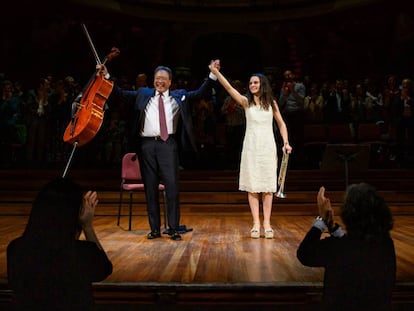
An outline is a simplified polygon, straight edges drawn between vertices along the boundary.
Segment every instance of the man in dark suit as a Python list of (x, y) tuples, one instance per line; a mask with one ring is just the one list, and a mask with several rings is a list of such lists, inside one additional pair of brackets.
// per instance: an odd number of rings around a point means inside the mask
[[(151, 230), (147, 236), (148, 240), (161, 237), (160, 226), (161, 228), (159, 194), (158, 186), (161, 179), (165, 186), (169, 233), (172, 240), (181, 240), (181, 236), (178, 231), (180, 223), (179, 182), (179, 163), (178, 140), (183, 147), (191, 146), (196, 151), (192, 128), (190, 102), (194, 100), (210, 94), (216, 78), (211, 72), (199, 89), (192, 91), (188, 91), (184, 89), (170, 90), (172, 79), (172, 70), (168, 67), (160, 66), (155, 69), (154, 74), (153, 88), (142, 87), (137, 90), (124, 90), (116, 86), (113, 91), (114, 95), (135, 100), (134, 109), (136, 113), (131, 130), (131, 145), (138, 155), (140, 162), (145, 189), (149, 222)], [(165, 115), (167, 132), (163, 138), (162, 128), (166, 126), (159, 123)], [(102, 73), (105, 77), (110, 78), (106, 68), (102, 66)], [(163, 109), (159, 108), (160, 102), (163, 102)], [(164, 110), (164, 114), (160, 116), (160, 110)]]

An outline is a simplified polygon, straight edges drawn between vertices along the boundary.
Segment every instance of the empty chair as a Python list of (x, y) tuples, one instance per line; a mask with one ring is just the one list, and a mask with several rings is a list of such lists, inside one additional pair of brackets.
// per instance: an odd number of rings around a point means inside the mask
[[(142, 180), (139, 161), (136, 153), (126, 153), (123, 157), (121, 167), (121, 177), (120, 194), (120, 198), (118, 212), (117, 224), (119, 227), (120, 221), (121, 213), (123, 197), (123, 192), (128, 190), (129, 194), (129, 225), (128, 230), (131, 230), (132, 214), (133, 195), (135, 191), (140, 191), (144, 192), (145, 188)], [(167, 229), (167, 216), (166, 201), (165, 188), (163, 184), (159, 184), (159, 190), (163, 192), (164, 206), (164, 225)]]

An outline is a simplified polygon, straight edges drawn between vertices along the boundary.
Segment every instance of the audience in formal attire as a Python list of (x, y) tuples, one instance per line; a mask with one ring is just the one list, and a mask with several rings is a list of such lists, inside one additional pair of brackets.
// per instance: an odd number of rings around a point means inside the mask
[[(381, 135), (380, 139), (384, 141), (381, 158), (386, 159), (381, 167), (409, 167), (410, 151), (406, 148), (410, 145), (409, 132), (409, 122), (404, 135), (402, 128), (404, 122), (401, 116), (400, 93), (404, 89), (395, 75), (387, 75), (382, 78), (385, 83), (381, 83), (381, 78), (363, 79), (357, 76), (350, 80), (345, 79), (319, 80), (307, 76), (307, 80), (303, 102), (303, 121), (292, 122), (303, 130), (303, 124), (312, 123), (336, 124), (341, 123), (349, 123), (355, 142), (358, 138), (359, 124), (369, 122), (378, 124)], [(19, 144), (14, 144), (11, 152), (3, 152), (12, 159), (12, 165), (8, 165), (7, 161), (2, 163), (2, 167), (17, 167), (22, 165), (34, 168), (42, 166), (55, 167), (67, 159), (72, 146), (62, 143), (60, 132), (66, 118), (57, 112), (55, 103), (57, 99), (56, 90), (63, 79), (66, 99), (68, 103), (80, 93), (79, 85), (74, 78), (68, 75), (64, 78), (48, 73), (48, 79), (53, 79), (53, 86), (49, 81), (45, 98), (50, 106), (46, 109), (35, 101), (39, 96), (38, 88), (28, 89), (20, 83), (3, 77), (3, 81), (8, 80), (14, 84), (15, 94), (20, 103), (21, 117), (15, 126), (19, 140)], [(230, 135), (229, 114), (223, 114), (223, 111), (232, 111), (224, 97), (211, 93), (214, 110), (210, 111), (207, 124), (215, 124), (219, 128), (227, 128), (226, 132), (217, 130), (209, 132), (212, 144), (209, 149), (209, 154), (214, 154), (216, 158), (207, 165), (202, 163), (202, 157), (193, 157), (188, 151), (180, 154), (181, 167), (187, 168), (234, 168), (234, 161), (229, 161), (238, 146), (240, 130)], [(112, 113), (119, 114), (119, 123), (125, 136), (121, 143), (121, 154), (127, 151), (126, 141), (133, 127), (132, 112), (132, 105), (117, 97), (111, 95), (106, 106), (103, 123), (96, 140), (78, 152), (76, 164), (80, 167), (106, 167), (108, 163), (107, 148), (117, 136), (104, 134), (109, 133), (108, 128), (114, 129), (115, 121), (110, 121)], [(145, 84), (145, 73), (139, 73), (134, 81), (128, 81), (126, 76), (117, 79), (124, 89), (132, 90)], [(181, 77), (172, 81), (170, 90), (197, 85), (196, 81), (188, 76), (185, 80)], [(292, 83), (282, 80), (282, 76), (273, 78), (274, 81), (280, 81), (279, 85), (301, 85), (293, 73), (286, 76)], [(203, 105), (199, 105), (200, 111), (193, 104), (193, 124), (197, 122), (196, 118), (203, 114)], [(111, 161), (110, 166), (120, 166), (119, 157), (115, 156)], [(234, 150), (231, 146), (223, 152), (222, 147), (223, 142), (234, 143)], [(296, 168), (309, 169), (304, 162)], [(290, 134), (295, 137), (300, 140), (300, 135)], [(2, 141), (10, 138), (2, 135)], [(39, 107), (44, 112), (37, 113)], [(291, 162), (290, 168), (295, 169)], [(201, 125), (197, 124), (200, 130)]]
[(351, 101), (350, 93), (348, 88), (344, 84), (344, 79), (338, 79), (334, 82), (330, 82), (329, 86), (329, 90), (326, 95), (325, 101), (324, 114), (324, 119), (326, 123), (335, 124), (346, 124), (350, 123)]

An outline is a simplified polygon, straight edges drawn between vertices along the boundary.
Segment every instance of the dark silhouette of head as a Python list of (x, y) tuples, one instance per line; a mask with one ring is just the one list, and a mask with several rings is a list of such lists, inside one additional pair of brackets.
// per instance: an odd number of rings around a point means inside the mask
[(351, 185), (347, 189), (343, 205), (341, 209), (341, 217), (346, 227), (347, 233), (350, 238), (372, 240), (378, 240), (389, 236), (389, 232), (393, 226), (393, 221), (390, 209), (383, 198), (378, 194), (375, 188), (365, 183), (360, 183)]
[(75, 240), (79, 235), (81, 231), (81, 227), (79, 223), (79, 216), (82, 204), (83, 194), (80, 186), (67, 178), (56, 178), (47, 183), (39, 192), (33, 203), (28, 223), (24, 233), (24, 238), (35, 239), (38, 243), (45, 244), (64, 245), (71, 241)]

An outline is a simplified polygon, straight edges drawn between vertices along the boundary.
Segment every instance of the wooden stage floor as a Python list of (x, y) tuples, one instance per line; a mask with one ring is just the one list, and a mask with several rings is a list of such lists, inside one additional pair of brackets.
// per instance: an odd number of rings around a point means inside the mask
[[(323, 276), (323, 270), (319, 268), (311, 268), (302, 266), (296, 257), (296, 248), (311, 224), (314, 216), (300, 216), (272, 215), (272, 222), (275, 232), (275, 239), (250, 239), (249, 232), (251, 221), (249, 213), (230, 214), (210, 213), (189, 214), (184, 212), (181, 223), (194, 230), (183, 235), (183, 241), (171, 241), (167, 235), (155, 240), (147, 240), (148, 225), (146, 214), (133, 217), (133, 231), (127, 231), (127, 217), (122, 218), (120, 227), (116, 226), (116, 216), (97, 216), (94, 222), (97, 233), (114, 266), (113, 274), (104, 281), (94, 285), (97, 304), (99, 310), (211, 310), (318, 310)], [(395, 226), (392, 233), (396, 248), (397, 260), (397, 286), (395, 294), (395, 310), (414, 310), (413, 298), (414, 270), (413, 260), (414, 256), (414, 216), (408, 215), (394, 216)], [(6, 249), (8, 242), (21, 234), (27, 221), (27, 216), (0, 216), (0, 278), (2, 290), (0, 295), (1, 305), (6, 307), (11, 294), (7, 290)]]
[[(323, 276), (323, 269), (303, 267), (296, 258), (296, 249), (309, 228), (316, 213), (315, 203), (317, 190), (322, 185), (326, 186), (335, 208), (341, 202), (344, 186), (343, 171), (290, 171), (286, 186), (288, 197), (283, 202), (275, 198), (272, 221), (276, 237), (271, 240), (250, 238), (251, 217), (245, 193), (237, 191), (237, 171), (182, 171), (180, 185), (181, 223), (194, 231), (183, 234), (183, 241), (171, 241), (167, 235), (155, 240), (146, 240), (149, 229), (145, 208), (145, 199), (142, 193), (134, 196), (133, 231), (128, 231), (128, 217), (122, 217), (120, 228), (116, 224), (120, 179), (118, 170), (95, 171), (73, 170), (69, 175), (83, 185), (98, 191), (100, 202), (94, 222), (98, 236), (114, 265), (113, 273), (104, 281), (94, 284), (94, 293), (98, 310), (191, 311), (217, 310), (224, 311), (266, 311), (270, 310), (293, 311), (319, 311)], [(414, 311), (414, 192), (414, 171), (386, 170), (351, 171), (350, 183), (365, 181), (375, 186), (388, 202), (394, 216), (395, 225), (392, 234), (396, 246), (397, 262), (397, 284), (393, 298), (394, 311)], [(7, 285), (6, 248), (9, 242), (23, 232), (29, 215), (32, 201), (41, 186), (52, 177), (60, 176), (60, 171), (2, 170), (0, 174), (0, 310), (9, 310), (11, 293)], [(123, 214), (127, 211), (127, 195), (125, 195)]]

